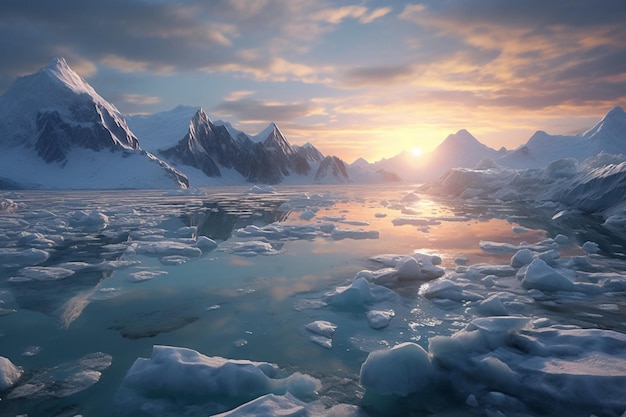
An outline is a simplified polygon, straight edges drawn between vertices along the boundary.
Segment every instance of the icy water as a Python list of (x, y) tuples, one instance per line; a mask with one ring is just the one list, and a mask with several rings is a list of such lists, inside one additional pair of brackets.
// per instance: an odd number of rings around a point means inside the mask
[[(370, 394), (359, 382), (359, 370), (370, 352), (413, 341), (427, 350), (430, 338), (455, 334), (477, 317), (495, 315), (488, 309), (482, 311), (474, 305), (495, 293), (493, 286), (459, 286), (471, 296), (429, 296), (427, 282), (408, 280), (385, 285), (399, 297), (376, 307), (393, 309), (395, 314), (386, 328), (373, 329), (361, 308), (342, 308), (328, 302), (324, 294), (352, 283), (361, 270), (377, 271), (389, 266), (390, 254), (407, 255), (416, 252), (440, 257), (446, 278), (466, 283), (472, 276), (496, 281), (507, 313), (567, 328), (604, 329), (626, 334), (626, 297), (622, 289), (542, 298), (513, 286), (515, 272), (505, 273), (514, 252), (502, 246), (541, 242), (561, 234), (569, 239), (557, 249), (561, 258), (586, 258), (579, 246), (588, 240), (599, 244), (600, 253), (592, 256), (588, 273), (624, 274), (624, 239), (602, 228), (597, 219), (561, 216), (552, 221), (553, 210), (514, 205), (461, 202), (410, 194), (416, 188), (405, 185), (364, 187), (278, 187), (274, 193), (248, 193), (248, 187), (202, 189), (192, 193), (157, 191), (26, 191), (3, 193), (0, 219), (0, 354), (25, 371), (14, 387), (0, 392), (0, 416), (71, 416), (160, 415), (145, 407), (140, 411), (116, 400), (116, 393), (136, 358), (150, 358), (154, 345), (185, 347), (209, 356), (274, 363), (288, 375), (299, 371), (322, 381), (316, 400), (328, 407), (338, 404), (357, 404), (371, 416), (412, 415), (489, 415), (498, 411), (498, 400), (479, 406), (466, 399), (468, 392), (458, 388), (440, 389), (429, 403), (422, 398)], [(330, 349), (313, 342), (305, 325), (321, 319), (337, 325)], [(552, 411), (536, 400), (517, 415), (551, 415)], [(617, 415), (619, 404), (599, 415)], [(476, 274), (461, 275), (477, 264)], [(492, 272), (485, 265), (500, 266)]]

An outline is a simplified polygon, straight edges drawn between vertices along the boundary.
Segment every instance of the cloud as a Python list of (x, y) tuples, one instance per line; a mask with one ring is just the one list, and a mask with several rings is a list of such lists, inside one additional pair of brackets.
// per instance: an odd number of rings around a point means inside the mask
[(410, 65), (397, 65), (393, 66), (379, 66), (359, 67), (348, 69), (344, 75), (345, 85), (351, 86), (376, 85), (386, 85), (390, 83), (396, 83), (405, 81), (414, 74), (414, 68)]
[(333, 24), (338, 24), (348, 18), (358, 19), (362, 23), (370, 23), (377, 19), (386, 15), (391, 12), (391, 9), (387, 7), (376, 9), (370, 12), (369, 9), (364, 6), (352, 5), (354, 6), (347, 6), (336, 8), (331, 8), (320, 10), (312, 15), (313, 20), (322, 21)]
[(129, 93), (121, 95), (120, 100), (124, 102), (135, 105), (148, 105), (157, 104), (161, 102), (161, 98), (154, 96), (148, 96), (137, 94), (132, 94)]
[[(471, 2), (451, 2), (422, 5), (407, 5), (398, 17), (430, 32), (433, 39), (445, 40), (450, 45), (457, 45), (456, 50), (429, 62), (421, 77), (415, 79), (413, 84), (434, 86), (443, 90), (476, 91), (473, 102), (479, 101), (484, 105), (540, 108), (549, 106), (597, 99), (601, 94), (606, 101), (626, 97), (623, 83), (626, 72), (626, 44), (617, 40), (626, 38), (626, 27), (623, 23), (626, 13), (626, 3), (618, 0), (610, 0), (592, 5), (585, 1), (571, 0), (508, 2), (493, 0), (479, 0)], [(460, 55), (469, 58), (465, 63), (460, 60)]]
[(251, 98), (243, 98), (238, 100), (224, 100), (215, 107), (211, 111), (221, 116), (226, 116), (235, 117), (240, 120), (245, 120), (249, 122), (266, 122), (270, 121), (279, 122), (286, 122), (316, 114), (324, 113), (324, 109), (312, 102), (296, 102), (290, 103), (274, 102)]

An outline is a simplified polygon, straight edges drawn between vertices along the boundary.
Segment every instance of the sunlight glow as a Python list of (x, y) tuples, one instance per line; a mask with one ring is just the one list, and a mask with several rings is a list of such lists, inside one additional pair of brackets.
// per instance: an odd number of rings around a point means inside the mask
[(417, 157), (422, 155), (423, 153), (423, 152), (422, 148), (418, 147), (413, 147), (411, 151), (413, 155)]

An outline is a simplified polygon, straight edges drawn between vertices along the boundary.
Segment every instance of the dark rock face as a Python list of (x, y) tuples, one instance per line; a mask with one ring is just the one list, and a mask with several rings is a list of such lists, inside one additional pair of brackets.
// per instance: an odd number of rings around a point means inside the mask
[(36, 123), (38, 135), (34, 145), (40, 157), (49, 163), (54, 162), (64, 162), (68, 152), (73, 146), (77, 146), (98, 151), (103, 149), (118, 150), (139, 149), (139, 144), (136, 138), (123, 126), (104, 108), (96, 103), (77, 103), (69, 108), (70, 112), (73, 117), (74, 123), (68, 122), (62, 118), (58, 111), (38, 112)]
[(189, 130), (183, 139), (175, 146), (159, 152), (165, 157), (202, 170), (208, 177), (218, 177), (222, 175), (220, 168), (233, 169), (240, 173), (247, 181), (257, 183), (276, 184), (281, 182), (284, 177), (293, 174), (305, 175), (312, 169), (305, 157), (295, 152), (276, 127), (269, 134), (262, 142), (255, 142), (245, 135), (239, 135), (234, 139), (225, 126), (212, 123), (204, 111), (200, 109), (191, 120)]
[(310, 143), (306, 143), (305, 145), (301, 146), (295, 146), (293, 147), (297, 154), (304, 158), (306, 161), (318, 163), (324, 159), (324, 155), (316, 148)]
[(345, 165), (342, 160), (334, 156), (327, 156), (320, 165), (315, 176), (315, 182), (329, 182), (329, 181), (341, 183), (345, 183), (349, 182), (349, 177)]

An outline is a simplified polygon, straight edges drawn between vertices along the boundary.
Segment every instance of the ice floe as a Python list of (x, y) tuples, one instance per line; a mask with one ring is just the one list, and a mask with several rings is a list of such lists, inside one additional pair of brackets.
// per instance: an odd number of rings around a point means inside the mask
[(15, 365), (6, 357), (0, 356), (0, 390), (4, 390), (13, 386), (17, 380), (21, 377), (23, 373), (22, 369)]
[(32, 248), (21, 250), (10, 248), (0, 248), (0, 264), (6, 267), (18, 267), (30, 265), (37, 265), (46, 261), (50, 255), (48, 251)]
[(128, 371), (115, 397), (120, 415), (134, 415), (149, 404), (154, 407), (152, 415), (184, 415), (188, 412), (197, 415), (215, 414), (267, 394), (275, 394), (280, 395), (289, 393), (295, 397), (304, 400), (314, 398), (321, 386), (320, 381), (310, 376), (298, 373), (280, 377), (281, 370), (275, 365), (270, 363), (228, 359), (216, 356), (210, 357), (193, 350), (184, 348), (154, 345), (151, 358), (138, 358)]
[(64, 398), (85, 390), (98, 382), (101, 376), (101, 372), (110, 366), (112, 362), (112, 357), (106, 353), (97, 352), (83, 357), (75, 361), (63, 363), (52, 368), (46, 368), (38, 370), (19, 380), (7, 395), (6, 399), (33, 399), (49, 397)]

